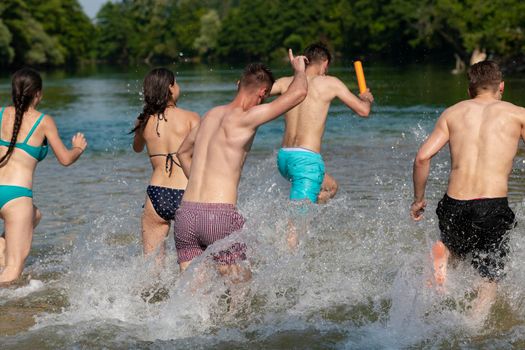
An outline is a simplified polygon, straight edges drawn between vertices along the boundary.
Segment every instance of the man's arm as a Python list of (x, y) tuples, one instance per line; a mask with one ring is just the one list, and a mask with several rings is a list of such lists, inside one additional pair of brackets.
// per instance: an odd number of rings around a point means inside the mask
[(300, 103), (306, 98), (308, 87), (305, 70), (305, 63), (306, 57), (302, 56), (294, 57), (291, 50), (289, 50), (289, 56), (291, 64), (294, 69), (294, 75), (292, 83), (289, 86), (285, 93), (280, 96), (270, 103), (259, 105), (250, 109), (242, 122), (244, 127), (248, 127), (254, 129), (261, 125), (274, 119), (286, 112)]
[(272, 86), (272, 88), (270, 94), (271, 96), (283, 94), (286, 90), (287, 88), (290, 84), (291, 77), (282, 77), (284, 78), (277, 79)]
[(352, 93), (342, 81), (335, 77), (331, 77), (332, 79), (330, 82), (330, 89), (334, 92), (335, 96), (339, 98), (343, 103), (357, 113), (360, 117), (368, 117), (371, 110), (371, 106), (374, 100), (374, 98), (369, 89), (363, 93), (361, 93), (358, 97)]
[(430, 170), (430, 164), (432, 157), (436, 154), (446, 145), (449, 140), (449, 131), (446, 119), (446, 110), (440, 117), (437, 122), (434, 130), (420, 148), (415, 158), (413, 168), (414, 201), (411, 206), (410, 215), (416, 221), (421, 220), (424, 209), (426, 207), (425, 194), (426, 185)]
[(176, 155), (180, 163), (182, 169), (186, 177), (189, 179), (192, 160), (193, 150), (195, 141), (198, 131), (200, 123), (199, 117), (197, 115), (197, 120), (192, 121), (192, 127), (189, 133), (184, 140), (178, 150)]
[(521, 128), (522, 126), (521, 132), (521, 136), (523, 141), (525, 142), (525, 108), (521, 107), (518, 107), (518, 111), (521, 122)]

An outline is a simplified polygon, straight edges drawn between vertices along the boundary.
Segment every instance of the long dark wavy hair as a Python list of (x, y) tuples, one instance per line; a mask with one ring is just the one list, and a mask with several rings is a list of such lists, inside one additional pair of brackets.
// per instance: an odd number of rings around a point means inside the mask
[(144, 99), (143, 110), (137, 118), (138, 122), (136, 126), (132, 129), (131, 133), (135, 132), (138, 130), (142, 132), (150, 117), (153, 115), (158, 117), (157, 126), (157, 135), (159, 135), (158, 128), (158, 121), (164, 119), (164, 113), (170, 101), (171, 95), (170, 88), (175, 82), (175, 76), (172, 71), (165, 68), (155, 68), (148, 73), (144, 79), (143, 86), (143, 95)]
[(22, 68), (14, 73), (12, 77), (12, 100), (15, 110), (15, 117), (11, 139), (6, 154), (0, 158), (0, 165), (9, 159), (13, 151), (18, 136), (25, 112), (26, 112), (35, 98), (42, 90), (42, 78), (38, 72), (29, 68)]

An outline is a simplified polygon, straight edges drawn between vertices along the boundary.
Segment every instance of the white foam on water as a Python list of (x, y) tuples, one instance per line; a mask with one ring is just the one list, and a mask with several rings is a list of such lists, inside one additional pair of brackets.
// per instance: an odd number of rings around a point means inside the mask
[(30, 279), (28, 283), (20, 287), (9, 287), (0, 289), (0, 304), (4, 304), (11, 300), (25, 297), (31, 294), (44, 288), (44, 282), (40, 281), (41, 280)]

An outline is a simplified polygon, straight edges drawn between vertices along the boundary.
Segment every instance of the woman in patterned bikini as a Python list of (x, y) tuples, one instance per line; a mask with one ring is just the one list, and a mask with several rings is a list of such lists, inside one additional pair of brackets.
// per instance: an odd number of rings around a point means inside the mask
[(180, 89), (176, 82), (173, 72), (164, 68), (156, 68), (149, 72), (144, 80), (143, 87), (144, 105), (133, 130), (134, 135), (133, 150), (139, 154), (146, 146), (151, 162), (153, 171), (147, 191), (142, 220), (142, 229), (143, 251), (146, 256), (157, 252), (157, 263), (161, 264), (164, 260), (165, 240), (169, 232), (170, 224), (181, 201), (187, 183), (187, 179), (176, 159), (176, 152), (185, 138), (192, 129), (199, 126), (200, 119), (198, 114), (177, 107), (177, 103), (180, 93)]

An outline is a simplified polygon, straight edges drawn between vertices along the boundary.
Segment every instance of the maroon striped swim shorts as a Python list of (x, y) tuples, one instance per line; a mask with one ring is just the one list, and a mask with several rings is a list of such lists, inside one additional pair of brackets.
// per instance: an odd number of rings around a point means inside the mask
[[(189, 261), (202, 254), (208, 246), (215, 242), (228, 236), (232, 233), (239, 230), (243, 227), (245, 220), (233, 204), (215, 203), (202, 203), (183, 201), (176, 212), (174, 226), (176, 248), (179, 263)], [(213, 259), (220, 264), (230, 265), (242, 260), (246, 260), (246, 245), (243, 243), (234, 243), (231, 247), (213, 254)]]

